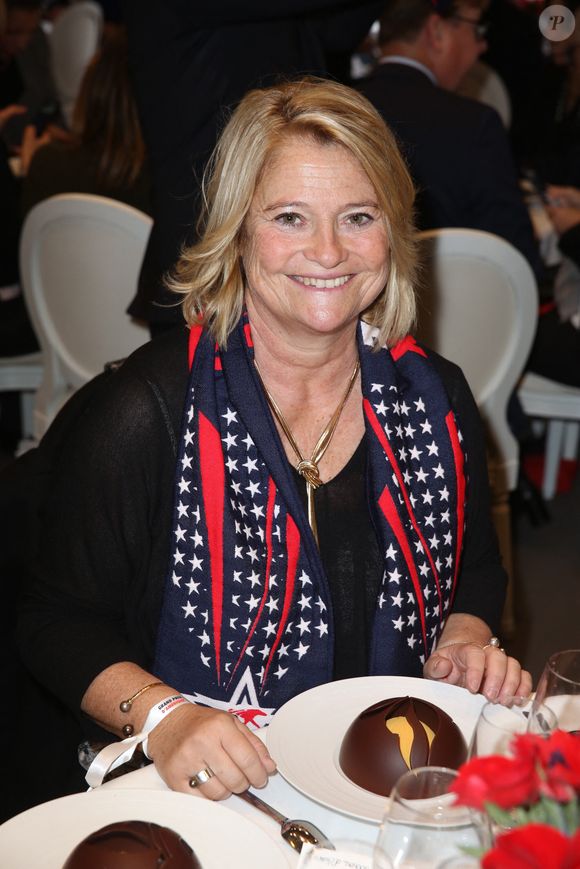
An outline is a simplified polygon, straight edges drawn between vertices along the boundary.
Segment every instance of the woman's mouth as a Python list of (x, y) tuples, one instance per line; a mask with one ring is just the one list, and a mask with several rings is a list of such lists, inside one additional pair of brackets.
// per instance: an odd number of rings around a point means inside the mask
[(306, 286), (313, 287), (319, 289), (328, 289), (337, 288), (343, 286), (353, 276), (349, 274), (350, 275), (344, 275), (334, 278), (323, 278), (307, 277), (296, 275), (292, 275), (291, 277), (298, 282)]

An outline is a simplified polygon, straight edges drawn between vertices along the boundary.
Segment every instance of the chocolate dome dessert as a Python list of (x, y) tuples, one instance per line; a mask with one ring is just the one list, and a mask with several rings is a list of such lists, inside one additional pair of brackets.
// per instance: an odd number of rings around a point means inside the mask
[(467, 752), (466, 743), (459, 729), (448, 714), (432, 703), (412, 697), (401, 697), (383, 700), (369, 707), (359, 714), (345, 734), (339, 754), (339, 764), (345, 775), (360, 787), (386, 797), (399, 777), (409, 770), (424, 766), (440, 765), (455, 769), (465, 761)]
[(86, 837), (72, 852), (64, 865), (63, 869), (203, 869), (191, 848), (174, 830), (150, 822), (138, 821), (127, 821), (114, 823), (104, 827)]

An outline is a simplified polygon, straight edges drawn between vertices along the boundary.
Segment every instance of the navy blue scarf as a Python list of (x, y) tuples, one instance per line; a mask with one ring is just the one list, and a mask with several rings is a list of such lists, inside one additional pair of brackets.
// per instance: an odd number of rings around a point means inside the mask
[[(234, 712), (246, 722), (260, 727), (290, 697), (332, 679), (334, 646), (333, 614), (327, 578), (287, 459), (253, 365), (253, 346), (246, 316), (231, 336), (226, 352), (217, 348), (206, 332), (195, 326), (190, 335), (191, 370), (177, 470), (171, 561), (159, 627), (154, 674), (196, 701)], [(437, 640), (453, 600), (461, 557), (464, 523), (465, 479), (461, 438), (444, 386), (425, 352), (409, 337), (390, 350), (371, 351), (376, 331), (361, 323), (358, 335), (369, 468), (367, 484), (369, 508), (384, 559), (384, 571), (377, 601), (368, 666), (368, 674), (419, 675)]]

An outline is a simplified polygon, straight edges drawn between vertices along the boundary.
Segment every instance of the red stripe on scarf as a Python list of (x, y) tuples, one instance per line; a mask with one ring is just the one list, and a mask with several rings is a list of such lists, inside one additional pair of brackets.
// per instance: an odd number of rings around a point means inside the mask
[(392, 498), (390, 491), (385, 487), (379, 499), (378, 503), (394, 533), (403, 553), (411, 578), (415, 591), (417, 602), (419, 609), (423, 639), (426, 655), (428, 655), (428, 651), (426, 631), (426, 623), (422, 591), (412, 552), (395, 504)]
[(427, 355), (423, 349), (417, 345), (416, 341), (412, 336), (408, 335), (397, 343), (391, 350), (391, 355), (394, 361), (396, 361), (402, 357), (406, 352), (414, 352), (426, 358), (427, 358)]
[(466, 488), (464, 465), (464, 455), (460, 443), (457, 429), (453, 413), (450, 410), (446, 417), (446, 423), (452, 446), (457, 482), (457, 501), (456, 518), (457, 524), (455, 565), (453, 587), (451, 597), (451, 603), (455, 594), (458, 576), (464, 529), (465, 492)]
[(202, 325), (193, 325), (190, 329), (188, 344), (188, 364), (190, 370), (194, 360), (195, 354), (203, 329)]
[(286, 585), (282, 613), (276, 636), (265, 667), (262, 682), (262, 688), (265, 684), (269, 669), (273, 661), (274, 655), (281, 641), (287, 623), (295, 585), (300, 543), (300, 535), (297, 527), (290, 514), (287, 514), (286, 529), (286, 538), (287, 558)]
[(413, 508), (407, 493), (405, 482), (391, 447), (386, 437), (382, 427), (368, 399), (364, 399), (363, 403), (367, 417), (384, 451), (387, 456), (399, 483), (399, 488), (413, 527), (423, 547), (425, 555), (429, 562), (435, 582), (439, 600), (440, 611), (439, 620), (443, 620), (443, 602), (438, 573), (425, 538), (420, 530), (414, 514)]
[(268, 488), (268, 498), (266, 510), (266, 565), (264, 589), (257, 613), (251, 626), (246, 640), (231, 674), (230, 683), (245, 653), (247, 647), (261, 617), (265, 605), (269, 590), (272, 553), (272, 539), (271, 541), (273, 518), (274, 506), (276, 491), (275, 484), (270, 476)]
[(253, 341), (251, 333), (251, 329), (249, 323), (246, 323), (243, 328), (246, 341), (248, 347), (253, 347)]
[(205, 415), (199, 412), (199, 446), (202, 492), (208, 536), (208, 544), (210, 559), (210, 574), (212, 605), (212, 616), (217, 679), (220, 684), (221, 654), (221, 639), (223, 604), (223, 532), (224, 486), (225, 479), (223, 450), (219, 433)]

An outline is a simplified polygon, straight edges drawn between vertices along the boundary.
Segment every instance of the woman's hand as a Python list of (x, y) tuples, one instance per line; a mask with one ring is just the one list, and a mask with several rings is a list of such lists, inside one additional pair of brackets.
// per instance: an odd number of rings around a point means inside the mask
[(532, 687), (531, 675), (521, 667), (518, 661), (496, 647), (488, 646), (484, 648), (476, 642), (455, 642), (436, 649), (424, 665), (424, 677), (465, 687), (472, 693), (483, 693), (488, 700), (508, 704), (513, 697), (528, 697)]
[(172, 790), (191, 793), (190, 779), (206, 767), (214, 774), (207, 782), (196, 787), (204, 796), (216, 800), (226, 798), (233, 792), (238, 793), (250, 787), (263, 787), (276, 768), (275, 764), (261, 740), (254, 734), (233, 714), (188, 703), (179, 707), (151, 732), (148, 742), (148, 751), (160, 775)]
[(561, 235), (574, 226), (580, 223), (580, 208), (576, 207), (555, 205), (547, 205), (546, 210), (558, 235)]
[(21, 167), (21, 176), (27, 176), (32, 159), (39, 148), (51, 142), (51, 134), (47, 131), (40, 135), (36, 134), (36, 128), (32, 125), (27, 125), (25, 128), (20, 149)]
[(553, 185), (547, 185), (545, 192), (551, 205), (560, 206), (573, 207), (580, 208), (580, 189), (573, 187), (568, 187)]

